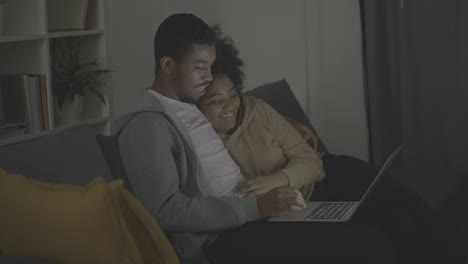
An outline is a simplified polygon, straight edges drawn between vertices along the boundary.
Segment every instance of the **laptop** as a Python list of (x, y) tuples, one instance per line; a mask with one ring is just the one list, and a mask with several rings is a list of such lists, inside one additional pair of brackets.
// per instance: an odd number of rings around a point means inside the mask
[(321, 201), (307, 202), (307, 207), (300, 211), (295, 211), (279, 217), (272, 217), (267, 220), (271, 221), (308, 222), (345, 222), (351, 219), (351, 218), (362, 204), (370, 197), (378, 182), (382, 179), (384, 174), (391, 168), (394, 162), (401, 154), (404, 145), (401, 145), (391, 154), (362, 197), (360, 201)]

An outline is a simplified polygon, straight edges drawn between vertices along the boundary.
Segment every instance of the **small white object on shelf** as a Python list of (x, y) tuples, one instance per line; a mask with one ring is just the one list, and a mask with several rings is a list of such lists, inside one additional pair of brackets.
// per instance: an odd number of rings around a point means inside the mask
[(47, 0), (48, 24), (48, 32), (58, 31), (77, 30), (81, 30), (85, 29), (86, 18), (87, 14), (88, 6), (88, 0)]
[(53, 101), (54, 99), (54, 111), (56, 115), (56, 123), (59, 125), (66, 125), (76, 123), (80, 121), (82, 112), (83, 102), (83, 97), (79, 95), (74, 95), (73, 100), (65, 100), (59, 107), (58, 98), (54, 96)]

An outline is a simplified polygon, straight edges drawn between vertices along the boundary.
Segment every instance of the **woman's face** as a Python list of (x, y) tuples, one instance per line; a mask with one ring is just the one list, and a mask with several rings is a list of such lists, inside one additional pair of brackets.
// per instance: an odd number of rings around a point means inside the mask
[(201, 97), (199, 105), (201, 110), (210, 122), (217, 133), (225, 134), (236, 127), (237, 117), (240, 103), (240, 99), (232, 82), (226, 75), (222, 74), (223, 75), (216, 76), (208, 87), (205, 95)]

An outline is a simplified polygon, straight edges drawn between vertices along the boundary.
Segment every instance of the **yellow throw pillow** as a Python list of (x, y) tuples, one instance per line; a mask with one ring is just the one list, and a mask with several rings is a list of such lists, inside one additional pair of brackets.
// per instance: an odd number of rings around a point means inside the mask
[(119, 202), (121, 211), (129, 230), (134, 238), (142, 256), (144, 263), (151, 263), (168, 264), (179, 263), (178, 258), (173, 248), (153, 216), (149, 212), (133, 195), (123, 188), (123, 182), (120, 180), (111, 183), (110, 185), (116, 198)]
[(70, 263), (144, 263), (136, 242), (126, 225), (120, 209), (119, 201), (110, 187), (100, 178), (95, 180), (85, 187), (62, 184), (50, 184), (37, 182), (17, 175), (12, 175), (0, 169), (0, 247), (4, 255), (30, 257), (52, 261)]

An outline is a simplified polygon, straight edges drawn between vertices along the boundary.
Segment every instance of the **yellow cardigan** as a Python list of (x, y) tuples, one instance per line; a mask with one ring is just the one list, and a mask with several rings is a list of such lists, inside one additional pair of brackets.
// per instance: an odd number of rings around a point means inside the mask
[(323, 179), (325, 175), (321, 160), (315, 150), (311, 148), (295, 129), (278, 113), (270, 106), (261, 100), (250, 96), (241, 96), (242, 103), (239, 110), (240, 118), (239, 124), (233, 133), (228, 137), (222, 137), (225, 145), (234, 159), (240, 167), (242, 172), (246, 177), (251, 178), (279, 173), (285, 173), (289, 180), (289, 186), (297, 188), (301, 190), (305, 199), (309, 199), (315, 183)]

